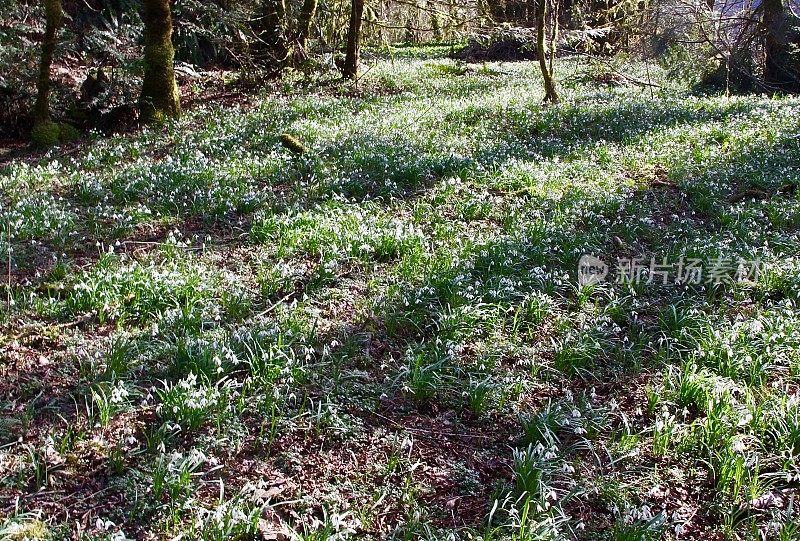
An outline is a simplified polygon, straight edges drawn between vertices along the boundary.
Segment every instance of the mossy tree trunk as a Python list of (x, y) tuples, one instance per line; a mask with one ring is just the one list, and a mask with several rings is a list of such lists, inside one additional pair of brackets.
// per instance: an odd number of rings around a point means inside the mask
[(172, 24), (169, 0), (143, 0), (144, 44), (144, 77), (139, 104), (142, 120), (147, 123), (168, 117), (174, 118), (180, 116), (180, 99), (174, 73), (174, 50), (171, 39), (172, 35)]
[(800, 89), (800, 59), (796, 49), (800, 46), (800, 22), (783, 0), (764, 0), (761, 4), (765, 54), (764, 79), (767, 84), (778, 89), (788, 91), (795, 91)]
[(58, 34), (63, 21), (63, 14), (61, 0), (44, 0), (46, 23), (45, 34), (43, 39), (37, 83), (37, 95), (33, 111), (34, 125), (41, 125), (49, 122), (50, 118), (49, 100), (51, 84), (51, 69), (58, 38)]
[(360, 47), (362, 23), (364, 14), (364, 0), (352, 0), (349, 26), (348, 33), (347, 49), (343, 73), (344, 78), (354, 80), (358, 78), (358, 67), (360, 59)]
[(311, 34), (313, 21), (316, 15), (318, 4), (318, 0), (304, 0), (304, 2), (300, 14), (298, 24), (298, 46), (304, 55), (308, 45), (308, 40)]
[(287, 24), (286, 5), (285, 0), (262, 0), (261, 8), (262, 12), (262, 16), (261, 29), (259, 33), (259, 37), (262, 42), (271, 63), (280, 66), (286, 64), (290, 54), (287, 36)]
[[(537, 55), (544, 82), (545, 96), (544, 101), (551, 103), (559, 103), (559, 98), (556, 89), (554, 77), (554, 66), (555, 46), (557, 39), (557, 23), (555, 23), (551, 33), (550, 47), (547, 46), (547, 23), (549, 12), (548, 5), (550, 0), (532, 0), (536, 2), (536, 11)], [(548, 63), (548, 47), (550, 56)]]

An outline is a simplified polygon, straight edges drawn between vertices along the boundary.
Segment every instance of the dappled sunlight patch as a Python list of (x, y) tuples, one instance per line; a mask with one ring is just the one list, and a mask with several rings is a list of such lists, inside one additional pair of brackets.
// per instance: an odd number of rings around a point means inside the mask
[[(561, 105), (543, 107), (536, 64), (494, 64), (467, 70), (447, 59), (380, 60), (358, 83), (265, 94), (250, 108), (198, 106), (179, 121), (123, 137), (99, 139), (76, 155), (47, 154), (37, 165), (14, 162), (0, 172), (0, 261), (11, 264), (13, 280), (1, 289), (0, 352), (10, 359), (2, 372), (10, 398), (1, 408), (0, 487), (22, 503), (1, 529), (42, 523), (55, 532), (69, 520), (60, 501), (103, 523), (91, 530), (101, 536), (219, 539), (285, 535), (309, 538), (354, 537), (646, 539), (708, 537), (718, 530), (775, 532), (798, 518), (789, 502), (796, 491), (800, 448), (798, 283), (797, 98), (697, 96), (644, 65), (628, 66), (634, 76), (658, 78), (661, 89), (625, 84), (598, 87), (590, 80), (564, 84)], [(732, 264), (729, 280), (660, 281), (655, 263), (692, 259), (705, 269)], [(584, 255), (603, 261), (610, 271), (595, 283), (582, 282), (578, 266)], [(286, 132), (306, 149), (300, 156), (280, 144)], [(635, 258), (644, 271), (627, 282), (620, 275)], [(733, 278), (741, 261), (758, 262), (757, 272)], [(565, 57), (564, 70), (587, 70), (585, 62)]]
[(413, 225), (369, 205), (362, 208), (330, 204), (316, 210), (284, 214), (264, 213), (254, 221), (251, 231), (252, 240), (268, 245), (278, 258), (283, 258), (294, 255), (304, 255), (325, 260), (347, 259), (371, 261), (382, 261), (393, 259), (421, 246), (423, 241), (420, 232), (416, 231)]
[(129, 321), (145, 324), (164, 318), (178, 320), (188, 325), (192, 320), (199, 327), (208, 322), (217, 322), (228, 309), (239, 310), (238, 302), (246, 302), (246, 293), (237, 291), (233, 283), (230, 290), (223, 288), (225, 274), (220, 271), (211, 271), (201, 263), (168, 256), (163, 258), (143, 260), (109, 254), (102, 255), (94, 267), (79, 274), (69, 287), (63, 301), (52, 297), (43, 300), (43, 310), (59, 313), (72, 314), (90, 313), (100, 321)]

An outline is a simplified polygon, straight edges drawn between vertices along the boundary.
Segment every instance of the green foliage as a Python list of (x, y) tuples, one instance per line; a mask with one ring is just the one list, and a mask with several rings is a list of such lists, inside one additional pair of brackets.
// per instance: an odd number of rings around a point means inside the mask
[(33, 145), (40, 148), (47, 148), (58, 145), (61, 141), (60, 137), (61, 129), (58, 123), (49, 121), (35, 125), (31, 133), (31, 140)]
[(688, 84), (692, 85), (696, 85), (705, 80), (714, 70), (717, 65), (710, 58), (709, 50), (705, 49), (692, 48), (685, 45), (677, 44), (669, 48), (659, 59), (661, 65), (671, 77), (684, 81)]
[(166, 422), (175, 423), (185, 430), (197, 430), (215, 417), (219, 424), (227, 406), (227, 389), (223, 386), (211, 386), (199, 380), (196, 375), (191, 374), (174, 384), (165, 381), (163, 390), (157, 391), (161, 404), (159, 408), (160, 417)]
[(49, 148), (64, 143), (68, 143), (77, 139), (81, 136), (81, 132), (76, 128), (70, 124), (47, 121), (34, 126), (31, 133), (31, 141), (34, 146), (38, 148)]
[[(376, 537), (507, 539), (653, 539), (713, 523), (742, 538), (792, 538), (799, 515), (792, 502), (800, 444), (800, 410), (794, 390), (800, 369), (798, 236), (798, 99), (792, 98), (697, 96), (653, 65), (614, 65), (636, 81), (650, 77), (664, 88), (647, 91), (626, 82), (597, 86), (595, 65), (574, 58), (561, 61), (580, 76), (563, 90), (563, 104), (542, 108), (537, 66), (519, 62), (450, 74), (451, 60), (378, 60), (358, 86), (297, 87), (291, 95), (264, 93), (249, 108), (227, 109), (199, 103), (182, 120), (120, 137), (99, 139), (71, 154), (14, 161), (0, 170), (0, 261), (11, 266), (11, 286), (0, 286), (0, 347), (8, 358), (8, 402), (1, 402), (3, 443), (0, 488), (20, 495), (20, 510), (0, 527), (18, 523), (24, 513), (100, 495), (116, 503), (91, 536), (212, 539), (278, 536), (315, 538), (373, 533)], [(616, 257), (695, 257), (707, 264), (722, 255), (762, 259), (763, 273), (721, 285), (614, 281)], [(577, 260), (594, 253), (613, 267), (608, 281), (588, 286), (577, 285)], [(689, 486), (696, 518), (657, 512)], [(280, 133), (300, 133), (308, 151), (299, 159), (282, 147)], [(53, 536), (72, 527), (48, 516)]]

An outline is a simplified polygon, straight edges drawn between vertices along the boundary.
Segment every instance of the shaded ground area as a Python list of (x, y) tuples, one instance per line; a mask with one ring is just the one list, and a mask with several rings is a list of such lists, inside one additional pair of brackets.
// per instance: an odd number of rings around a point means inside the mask
[[(657, 93), (623, 84), (610, 88), (574, 82), (560, 106), (544, 108), (535, 64), (497, 64), (461, 73), (451, 61), (405, 59), (378, 63), (359, 84), (288, 96), (269, 94), (237, 110), (199, 107), (177, 125), (97, 142), (79, 151), (11, 162), (0, 174), (4, 282), (0, 342), (0, 454), (1, 536), (63, 539), (249, 539), (353, 537), (367, 539), (653, 539), (796, 538), (800, 407), (797, 396), (800, 329), (796, 311), (800, 238), (798, 100), (789, 99), (697, 97), (665, 80)], [(588, 253), (610, 264), (606, 282), (580, 285), (577, 262)], [(312, 150), (300, 160), (278, 144), (284, 131), (297, 136)], [(618, 280), (626, 262), (642, 267), (629, 282)], [(690, 262), (703, 277), (675, 282)], [(565, 59), (563, 70), (579, 73), (587, 67)]]

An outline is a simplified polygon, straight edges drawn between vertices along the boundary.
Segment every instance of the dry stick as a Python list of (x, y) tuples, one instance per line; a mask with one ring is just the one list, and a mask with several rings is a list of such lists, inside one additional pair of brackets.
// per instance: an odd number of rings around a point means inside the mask
[[(419, 3), (405, 0), (394, 0), (394, 4), (404, 5), (408, 6), (413, 7), (418, 11), (434, 14), (442, 15), (446, 17), (450, 18), (451, 13), (436, 8), (418, 4)], [(449, 7), (449, 4), (442, 2), (438, 4)]]
[(610, 61), (606, 59), (581, 51), (573, 51), (566, 49), (561, 49), (562, 51), (575, 53), (582, 56), (585, 56), (591, 59), (605, 63), (610, 68), (611, 72), (629, 82), (641, 86), (647, 86), (660, 89), (662, 88), (660, 85), (650, 82), (631, 77), (615, 69), (610, 67)]
[(264, 311), (256, 315), (255, 318), (263, 317), (267, 315), (273, 311), (279, 306), (292, 297), (297, 293), (295, 292), (291, 292), (280, 299), (274, 303)]
[[(386, 22), (379, 21), (367, 21), (372, 25), (391, 30), (404, 30), (408, 29), (423, 32), (430, 32), (434, 31), (434, 28), (430, 28), (418, 27), (410, 25), (396, 25)], [(440, 27), (443, 30), (449, 30), (479, 20), (478, 16), (473, 18), (465, 19), (459, 23), (455, 23)]]
[(650, 68), (649, 64), (648, 59), (645, 59), (645, 65), (648, 82), (649, 89), (650, 91), (651, 99), (654, 99), (654, 93), (652, 85), (652, 81), (650, 72)]
[[(717, 55), (723, 57), (730, 66), (730, 61), (732, 45), (720, 39), (728, 51), (723, 51), (717, 44), (716, 40), (709, 36), (703, 23), (697, 25), (702, 34), (701, 39), (694, 41), (678, 41), (681, 43), (693, 43), (707, 45), (711, 47)], [(749, 72), (735, 63), (733, 66), (737, 72), (747, 78), (763, 91), (776, 90), (772, 87)], [(753, 17), (745, 17), (738, 16), (732, 17), (719, 18), (719, 22), (731, 20), (757, 24), (759, 21)], [(744, 28), (750, 28), (748, 23)], [(748, 38), (747, 43), (753, 40)]]
[(430, 106), (421, 114), (416, 117), (413, 121), (414, 124), (418, 123), (421, 120), (427, 116), (428, 114), (433, 108), (435, 104), (433, 101)]
[(1, 343), (7, 344), (24, 339), (30, 336), (34, 336), (37, 332), (47, 330), (57, 330), (59, 331), (68, 329), (79, 326), (91, 320), (93, 316), (89, 315), (82, 315), (75, 320), (70, 322), (60, 323), (42, 327), (29, 328), (15, 335), (9, 335), (1, 338), (3, 339)]
[(361, 80), (378, 64), (374, 64), (371, 66), (369, 66), (367, 70), (363, 73), (358, 76), (353, 82), (352, 87), (356, 87)]

